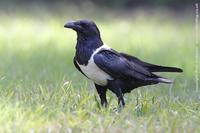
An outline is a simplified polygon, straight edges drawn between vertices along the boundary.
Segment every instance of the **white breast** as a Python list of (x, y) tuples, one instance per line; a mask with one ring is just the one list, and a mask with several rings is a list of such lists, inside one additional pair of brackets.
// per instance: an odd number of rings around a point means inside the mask
[(112, 80), (112, 77), (99, 68), (95, 63), (93, 58), (95, 54), (101, 50), (102, 49), (109, 49), (111, 48), (105, 45), (104, 45), (102, 46), (95, 50), (95, 51), (90, 58), (87, 65), (86, 66), (84, 65), (80, 65), (77, 61), (77, 63), (82, 71), (86, 76), (97, 84), (100, 85), (105, 86), (107, 83), (108, 78), (110, 80)]

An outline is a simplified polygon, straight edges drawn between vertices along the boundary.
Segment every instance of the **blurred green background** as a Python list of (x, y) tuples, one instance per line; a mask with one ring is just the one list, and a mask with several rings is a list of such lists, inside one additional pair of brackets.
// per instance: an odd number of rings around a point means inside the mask
[[(8, 0), (4, 0), (0, 2), (0, 132), (153, 132), (200, 132), (200, 100), (199, 90), (195, 90), (195, 65), (199, 66), (199, 64), (195, 64), (195, 10), (194, 1), (166, 0), (141, 1), (121, 0), (84, 1), (78, 0), (53, 1), (41, 0), (34, 1)], [(89, 19), (95, 21), (101, 32), (101, 37), (106, 44), (119, 51), (128, 53), (148, 62), (158, 64), (170, 66), (175, 66), (183, 68), (184, 73), (180, 74), (160, 74), (175, 80), (174, 85), (164, 85), (164, 84), (149, 86), (136, 89), (129, 94), (125, 95), (125, 99), (127, 104), (124, 110), (119, 113), (115, 111), (117, 104), (116, 98), (112, 93), (108, 92), (109, 107), (106, 109), (100, 107), (98, 96), (91, 81), (88, 80), (77, 71), (72, 62), (75, 50), (76, 38), (76, 33), (63, 27), (66, 22), (70, 20), (77, 20), (79, 19)]]
[(2, 1), (1, 3), (13, 4), (36, 3), (41, 3), (45, 4), (54, 3), (64, 3), (71, 4), (82, 5), (90, 3), (94, 5), (100, 6), (104, 6), (112, 8), (116, 7), (125, 9), (126, 8), (132, 8), (138, 6), (148, 6), (146, 7), (155, 6), (160, 6), (173, 8), (184, 7), (191, 6), (192, 2), (193, 4), (197, 1), (193, 0), (154, 0), (150, 1), (142, 0), (83, 0), (85, 1), (79, 0), (43, 0), (33, 0), (35, 1), (29, 0), (0, 0)]

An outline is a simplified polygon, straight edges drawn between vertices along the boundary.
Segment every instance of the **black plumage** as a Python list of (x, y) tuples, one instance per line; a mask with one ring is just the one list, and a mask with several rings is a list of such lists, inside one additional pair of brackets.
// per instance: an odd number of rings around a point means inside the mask
[(101, 39), (99, 30), (94, 22), (86, 20), (78, 20), (80, 21), (68, 22), (64, 27), (73, 29), (77, 32), (77, 36), (76, 53), (74, 59), (74, 63), (76, 68), (84, 75), (93, 81), (101, 100), (101, 104), (107, 106), (106, 93), (107, 89), (111, 90), (118, 98), (118, 104), (124, 106), (125, 104), (122, 94), (130, 92), (135, 88), (147, 85), (150, 85), (160, 83), (172, 83), (172, 81), (166, 78), (157, 75), (152, 72), (182, 72), (182, 69), (173, 67), (169, 67), (156, 65), (144, 62), (133, 56), (124, 53), (120, 53), (104, 45)]

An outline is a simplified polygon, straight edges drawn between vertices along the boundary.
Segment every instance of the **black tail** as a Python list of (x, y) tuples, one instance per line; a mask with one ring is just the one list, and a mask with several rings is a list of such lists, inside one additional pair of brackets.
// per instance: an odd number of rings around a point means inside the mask
[(161, 83), (172, 84), (174, 81), (167, 78), (162, 77), (158, 76), (155, 76), (158, 78), (153, 77), (155, 78), (151, 78), (145, 79), (152, 82), (153, 81), (155, 83)]
[(156, 83), (161, 83), (172, 84), (174, 81), (170, 79), (164, 77), (154, 74), (153, 74), (151, 78), (148, 78), (148, 80), (158, 82)]
[(148, 66), (148, 69), (152, 72), (183, 72), (183, 70), (179, 68), (173, 67), (169, 67), (154, 65), (150, 65), (152, 66)]
[(158, 78), (158, 80), (157, 78), (158, 82), (162, 83), (171, 84), (175, 81), (173, 81), (167, 78), (161, 77), (163, 78)]

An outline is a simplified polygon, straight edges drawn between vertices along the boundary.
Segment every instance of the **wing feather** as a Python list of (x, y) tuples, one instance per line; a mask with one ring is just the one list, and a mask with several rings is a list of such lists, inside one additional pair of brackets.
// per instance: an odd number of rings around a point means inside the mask
[(138, 64), (144, 67), (150, 71), (153, 72), (183, 72), (183, 70), (179, 68), (174, 67), (162, 66), (149, 63), (142, 61), (139, 59), (135, 57), (124, 53), (120, 53), (120, 55), (121, 55), (131, 62), (137, 63)]
[(140, 65), (135, 63), (133, 63), (129, 61), (118, 53), (116, 51), (112, 50), (103, 50), (94, 55), (94, 61), (97, 66), (110, 75), (114, 78), (128, 79), (145, 80), (147, 80), (145, 79), (152, 76), (152, 74), (150, 72)]

